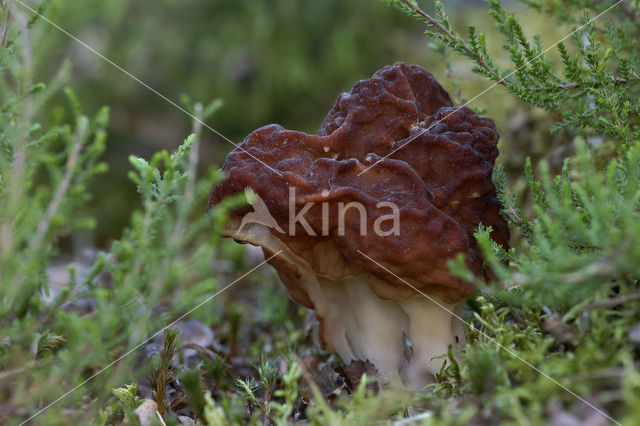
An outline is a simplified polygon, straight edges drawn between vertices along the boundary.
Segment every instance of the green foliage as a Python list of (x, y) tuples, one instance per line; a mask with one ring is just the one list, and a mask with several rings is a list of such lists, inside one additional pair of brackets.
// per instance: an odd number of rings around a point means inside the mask
[[(152, 372), (150, 362), (139, 366), (137, 349), (150, 335), (202, 301), (217, 287), (217, 270), (210, 265), (219, 244), (211, 225), (223, 223), (226, 206), (204, 214), (210, 185), (220, 177), (214, 169), (196, 177), (200, 126), (175, 153), (158, 152), (148, 160), (132, 157), (133, 170), (129, 175), (138, 189), (142, 207), (132, 214), (131, 225), (109, 250), (83, 256), (80, 246), (74, 259), (62, 248), (83, 231), (99, 224), (83, 214), (88, 203), (106, 194), (98, 192), (92, 197), (89, 191), (107, 166), (98, 159), (105, 150), (108, 109), (103, 107), (92, 117), (86, 113), (80, 100), (70, 88), (64, 88), (67, 107), (58, 98), (68, 76), (68, 64), (49, 83), (33, 80), (42, 29), (39, 21), (26, 16), (24, 11), (2, 1), (0, 8), (2, 14), (0, 60), (0, 293), (0, 398), (4, 405), (2, 422), (14, 423), (37, 413), (60, 396), (64, 397), (39, 415), (36, 421), (45, 423), (66, 417), (72, 423), (95, 416), (117, 422), (119, 413), (110, 406), (112, 390)], [(206, 108), (196, 103), (192, 109), (201, 117), (214, 112), (220, 103), (215, 101)], [(132, 387), (115, 391), (119, 398), (135, 401)], [(213, 307), (193, 314), (210, 321)], [(166, 308), (158, 309), (168, 297), (177, 302)], [(166, 355), (160, 371), (166, 372)]]
[[(434, 2), (436, 14), (432, 16), (420, 8), (414, 0), (389, 0), (393, 5), (430, 26), (425, 33), (428, 37), (466, 57), (474, 63), (473, 71), (502, 86), (512, 94), (525, 102), (563, 116), (554, 130), (566, 129), (608, 136), (615, 140), (621, 153), (640, 137), (640, 123), (637, 118), (640, 111), (640, 79), (636, 71), (640, 65), (636, 49), (639, 31), (637, 7), (615, 7), (615, 1), (599, 2), (569, 1), (552, 7), (542, 0), (525, 2), (540, 11), (554, 16), (570, 35), (560, 40), (549, 40), (545, 46), (540, 35), (527, 36), (520, 21), (513, 12), (507, 12), (499, 0), (488, 0), (489, 14), (503, 38), (503, 49), (510, 60), (510, 65), (502, 65), (490, 54), (486, 37), (473, 25), (467, 26), (466, 35), (459, 34), (453, 27), (441, 1)], [(557, 44), (558, 55), (554, 57), (550, 52)], [(601, 14), (605, 16), (600, 20), (596, 20)]]
[[(459, 369), (450, 364), (440, 373), (439, 382), (425, 399), (435, 412), (434, 424), (451, 424), (452, 407), (480, 422), (485, 419), (504, 424), (542, 424), (559, 415), (573, 415), (579, 423), (588, 420), (578, 407), (594, 411), (599, 418), (617, 421), (636, 419), (637, 381), (637, 339), (629, 341), (640, 322), (640, 136), (640, 113), (637, 41), (640, 31), (638, 2), (524, 1), (527, 5), (560, 23), (569, 35), (555, 47), (549, 39), (545, 45), (539, 35), (529, 36), (515, 13), (507, 12), (499, 0), (488, 0), (489, 14), (501, 36), (508, 64), (490, 54), (489, 40), (471, 24), (464, 37), (455, 30), (440, 2), (435, 2), (435, 15), (428, 14), (412, 0), (391, 1), (404, 12), (430, 25), (425, 35), (472, 61), (476, 72), (528, 104), (559, 115), (554, 131), (563, 129), (577, 134), (557, 176), (547, 161), (539, 161), (536, 168), (529, 157), (522, 165), (527, 198), (510, 184), (502, 165), (498, 164), (493, 173), (504, 216), (516, 236), (514, 247), (506, 249), (491, 240), (491, 228), (479, 226), (475, 235), (488, 267), (496, 274), (493, 283), (474, 281), (483, 290), (467, 304), (474, 311), (467, 328), (470, 345), (465, 349)], [(454, 275), (467, 280), (474, 280), (460, 259), (449, 264)], [(454, 404), (435, 399), (454, 396), (465, 400)]]
[[(502, 40), (506, 64), (474, 22), (462, 36), (439, 1), (430, 15), (410, 0), (393, 0), (404, 12), (429, 24), (427, 35), (437, 42), (449, 75), (453, 72), (449, 49), (472, 61), (475, 72), (523, 101), (559, 116), (555, 129), (577, 134), (559, 173), (547, 162), (527, 159), (520, 165), (527, 198), (508, 181), (504, 167), (497, 166), (494, 177), (506, 220), (518, 238), (509, 250), (490, 239), (491, 229), (480, 225), (475, 236), (496, 279), (481, 283), (458, 256), (449, 266), (456, 276), (477, 284), (481, 291), (470, 299), (465, 314), (469, 344), (461, 353), (448, 352), (436, 382), (421, 393), (409, 393), (392, 380), (377, 392), (365, 374), (355, 389), (307, 367), (306, 357), (320, 360), (303, 325), (304, 311), (290, 303), (269, 274), (244, 279), (252, 288), (235, 292), (233, 304), (217, 302), (195, 311), (242, 264), (240, 247), (222, 244), (212, 230), (223, 226), (227, 210), (244, 202), (243, 196), (204, 214), (210, 185), (221, 177), (213, 170), (198, 174), (202, 125), (193, 122), (193, 134), (172, 153), (165, 149), (145, 157), (131, 156), (128, 176), (139, 194), (137, 204), (126, 203), (131, 224), (107, 249), (84, 259), (75, 240), (103, 223), (88, 214), (90, 205), (113, 196), (101, 158), (105, 150), (109, 110), (91, 103), (125, 97), (130, 104), (145, 103), (127, 83), (100, 97), (79, 96), (67, 85), (70, 67), (65, 62), (53, 78), (41, 71), (48, 58), (60, 55), (40, 21), (9, 2), (0, 2), (0, 396), (0, 422), (14, 424), (37, 413), (36, 424), (114, 424), (137, 421), (133, 410), (148, 396), (153, 396), (167, 424), (177, 424), (176, 411), (189, 409), (193, 417), (210, 425), (311, 423), (345, 425), (386, 423), (411, 417), (427, 424), (550, 424), (570, 415), (584, 423), (594, 407), (616, 420), (632, 425), (640, 415), (640, 375), (638, 368), (640, 309), (640, 148), (637, 38), (640, 31), (637, 2), (625, 2), (597, 22), (588, 22), (614, 2), (525, 0), (526, 4), (575, 34), (548, 52), (541, 36), (529, 35), (522, 19), (495, 0), (488, 1), (489, 13)], [(225, 95), (228, 109), (217, 98), (204, 106), (183, 95), (182, 106), (202, 121), (217, 113), (234, 133), (245, 133), (259, 121), (285, 119), (311, 127), (310, 112), (339, 86), (378, 67), (379, 53), (395, 43), (387, 31), (370, 31), (371, 21), (386, 29), (393, 14), (332, 1), (286, 7), (243, 2), (215, 5), (216, 13), (206, 14), (196, 0), (188, 31), (167, 27), (164, 42), (150, 46), (127, 36), (133, 25), (157, 35), (157, 21), (120, 19), (133, 11), (125, 1), (98, 4), (42, 2), (39, 7), (71, 25), (87, 13), (100, 13), (98, 29), (115, 35), (105, 48), (125, 64), (127, 55), (159, 58), (158, 67), (178, 81), (192, 54), (194, 79), (185, 84), (188, 92)], [(177, 331), (164, 328), (187, 313), (215, 330), (215, 342), (205, 349), (195, 344), (177, 346)], [(253, 44), (231, 47), (212, 36), (201, 38), (202, 28), (223, 28), (246, 42), (246, 27), (255, 28), (261, 38)], [(321, 33), (332, 40), (331, 49), (309, 50), (308, 27), (326, 25), (335, 19), (334, 30)], [(200, 53), (235, 60), (231, 75), (222, 65), (212, 73), (227, 76), (210, 84), (212, 69), (195, 59)], [(149, 13), (179, 17), (185, 6), (162, 1)], [(166, 331), (158, 357), (142, 354), (156, 343), (160, 329)], [(351, 11), (363, 11), (366, 25), (351, 27)], [(186, 350), (196, 351), (198, 362), (183, 363)], [(247, 58), (250, 66), (247, 75), (234, 75)], [(322, 358), (334, 375), (342, 366)], [(250, 22), (243, 26), (227, 16), (242, 16)], [(362, 56), (352, 54), (365, 41), (369, 43)], [(96, 83), (82, 81), (80, 92)], [(159, 90), (168, 83), (160, 76)], [(454, 83), (459, 101), (461, 85)], [(195, 48), (186, 52), (185, 40)]]
[(138, 407), (143, 401), (137, 396), (138, 390), (137, 382), (124, 387), (118, 388), (112, 390), (113, 395), (118, 398), (123, 405), (128, 408), (134, 409)]
[(184, 387), (188, 397), (187, 401), (197, 418), (204, 418), (204, 414), (206, 403), (205, 395), (203, 391), (204, 386), (201, 380), (201, 373), (200, 368), (197, 367), (192, 369), (184, 369), (179, 376), (180, 381)]
[(258, 385), (253, 378), (248, 378), (245, 380), (238, 378), (236, 382), (240, 396), (247, 402), (247, 407), (250, 417), (253, 413), (255, 408), (259, 407), (260, 403), (256, 397), (255, 394), (258, 389)]
[(271, 406), (272, 406), (274, 413), (274, 417), (276, 425), (286, 425), (294, 412), (294, 405), (298, 396), (298, 383), (302, 376), (302, 371), (297, 362), (289, 362), (288, 371), (281, 377), (284, 383), (284, 387), (275, 391), (274, 395), (283, 399), (282, 403), (276, 402), (272, 402)]
[(53, 352), (64, 344), (65, 340), (63, 336), (53, 335), (49, 331), (45, 331), (38, 340), (36, 354), (36, 359), (52, 354)]
[(524, 213), (515, 207), (516, 203), (506, 187), (504, 174), (498, 169), (496, 175), (500, 199), (505, 207), (506, 217), (515, 228), (520, 230), (526, 238), (520, 251), (509, 258), (513, 263), (507, 268), (501, 262), (506, 259), (502, 249), (491, 242), (488, 229), (481, 229), (477, 236), (479, 243), (488, 253), (488, 260), (501, 281), (527, 287), (527, 291), (519, 299), (564, 310), (576, 304), (589, 304), (596, 298), (616, 294), (619, 298), (636, 291), (638, 275), (637, 266), (640, 262), (640, 242), (638, 238), (640, 228), (640, 145), (634, 145), (619, 159), (612, 160), (603, 171), (594, 166), (587, 144), (579, 138), (576, 142), (577, 154), (572, 168), (567, 160), (560, 176), (552, 177), (545, 163), (540, 164), (540, 180), (535, 180), (529, 163), (524, 167), (533, 200), (535, 216), (524, 221)]
[(230, 424), (227, 420), (227, 417), (223, 408), (216, 404), (211, 395), (208, 391), (205, 395), (206, 405), (204, 411), (204, 418), (207, 425), (212, 426), (226, 426)]

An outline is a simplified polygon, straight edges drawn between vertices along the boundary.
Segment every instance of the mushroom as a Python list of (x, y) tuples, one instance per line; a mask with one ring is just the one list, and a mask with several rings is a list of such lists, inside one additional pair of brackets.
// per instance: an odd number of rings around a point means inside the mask
[[(509, 235), (491, 177), (497, 150), (497, 135), (494, 122), (465, 107), (452, 107), (451, 99), (430, 73), (418, 66), (399, 63), (379, 69), (370, 79), (357, 82), (350, 92), (340, 95), (315, 136), (271, 125), (255, 130), (228, 156), (222, 169), (227, 177), (212, 189), (209, 207), (250, 187), (268, 210), (269, 220), (242, 220), (253, 211), (249, 205), (234, 211), (223, 234), (240, 242), (260, 246), (267, 257), (283, 251), (269, 261), (295, 301), (315, 311), (320, 324), (320, 338), (325, 350), (338, 353), (346, 364), (354, 360), (370, 360), (383, 376), (398, 374), (407, 385), (418, 390), (433, 381), (444, 360), (438, 358), (452, 345), (454, 351), (463, 347), (466, 341), (460, 317), (465, 299), (476, 291), (474, 285), (451, 275), (446, 263), (461, 252), (469, 269), (479, 276), (489, 276), (472, 233), (479, 224), (493, 227), (492, 239), (507, 248)], [(280, 227), (268, 226), (272, 218)]]

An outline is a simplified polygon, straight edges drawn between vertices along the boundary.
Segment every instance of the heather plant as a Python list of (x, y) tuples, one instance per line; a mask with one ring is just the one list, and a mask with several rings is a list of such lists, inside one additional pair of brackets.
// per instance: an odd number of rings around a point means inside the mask
[[(615, 1), (597, 3), (578, 1), (563, 2), (527, 1), (523, 2), (567, 28), (567, 36), (560, 40), (547, 41), (549, 48), (540, 35), (526, 36), (526, 27), (513, 12), (507, 12), (499, 0), (487, 1), (490, 16), (503, 38), (502, 47), (510, 63), (503, 65), (489, 53), (488, 45), (491, 41), (473, 25), (467, 25), (465, 36), (454, 29), (442, 2), (434, 1), (435, 15), (428, 14), (412, 0), (391, 0), (390, 2), (411, 16), (429, 25), (425, 35), (440, 44), (464, 56), (474, 64), (472, 70), (505, 89), (520, 100), (540, 108), (559, 114), (561, 118), (552, 131), (567, 129), (578, 130), (582, 133), (605, 136), (613, 140), (607, 140), (623, 151), (640, 137), (640, 128), (637, 119), (639, 110), (638, 95), (640, 79), (636, 71), (640, 63), (636, 50), (639, 25), (637, 6)], [(597, 21), (598, 16), (607, 14), (601, 21)], [(557, 50), (553, 56), (551, 50)]]
[[(548, 113), (556, 124), (541, 131), (562, 134), (570, 154), (557, 172), (546, 162), (527, 160), (520, 166), (526, 192), (515, 188), (499, 165), (493, 177), (516, 243), (508, 251), (492, 242), (489, 228), (479, 227), (475, 235), (496, 277), (485, 283), (466, 270), (463, 262), (450, 262), (451, 271), (477, 285), (480, 291), (468, 300), (464, 315), (469, 344), (460, 354), (449, 353), (435, 383), (414, 394), (392, 382), (380, 387), (372, 365), (348, 365), (318, 351), (305, 310), (291, 303), (271, 272), (254, 271), (256, 265), (238, 245), (218, 240), (227, 209), (246, 201), (238, 198), (205, 214), (209, 189), (220, 177), (214, 169), (198, 171), (202, 121), (216, 116), (220, 101), (203, 105), (184, 99), (184, 108), (195, 117), (191, 135), (172, 153), (162, 150), (145, 158), (131, 156), (129, 178), (140, 200), (132, 207), (129, 227), (105, 249), (85, 251), (76, 237), (101, 226), (87, 207), (104, 195), (106, 164), (101, 160), (108, 138), (109, 109), (97, 107), (91, 115), (70, 86), (70, 67), (65, 62), (53, 78), (41, 79), (49, 27), (8, 0), (0, 3), (0, 424), (18, 424), (30, 418), (33, 424), (135, 424), (144, 418), (134, 411), (153, 402), (156, 424), (179, 424), (194, 419), (204, 424), (385, 424), (410, 420), (427, 424), (577, 424), (600, 421), (636, 424), (640, 414), (640, 240), (640, 133), (637, 42), (640, 35), (639, 2), (522, 1), (542, 19), (552, 20), (572, 35), (556, 46), (543, 36), (530, 36), (522, 19), (497, 0), (487, 1), (489, 14), (503, 40), (489, 39), (473, 25), (465, 31), (455, 27), (440, 1), (428, 10), (410, 0), (393, 0), (392, 4), (428, 25), (426, 35), (449, 62), (458, 54), (495, 90)], [(165, 328), (186, 315), (215, 330), (215, 338), (205, 345), (184, 342), (177, 329)], [(242, 282), (230, 299), (213, 298), (240, 277)], [(459, 92), (459, 103), (473, 102), (475, 93)], [(503, 44), (503, 55), (492, 53), (496, 44)], [(43, 2), (38, 10), (44, 12), (53, 3)]]
[[(82, 208), (103, 194), (90, 194), (87, 188), (105, 172), (107, 165), (98, 159), (104, 150), (109, 112), (105, 107), (92, 117), (88, 116), (71, 88), (64, 86), (69, 72), (67, 63), (50, 83), (33, 80), (38, 41), (45, 34), (42, 22), (3, 2), (0, 59), (1, 82), (0, 189), (0, 422), (11, 424), (24, 420), (59, 397), (65, 397), (38, 416), (37, 423), (85, 422), (96, 417), (104, 402), (112, 400), (112, 388), (119, 400), (134, 401), (126, 384), (153, 371), (153, 362), (143, 362), (137, 354), (125, 357), (169, 323), (204, 301), (224, 274), (213, 261), (218, 246), (215, 233), (210, 230), (224, 218), (224, 207), (204, 214), (210, 184), (218, 178), (214, 169), (196, 178), (200, 123), (214, 112), (220, 103), (187, 105), (198, 119), (194, 125), (194, 132), (173, 154), (161, 150), (149, 160), (131, 156), (132, 171), (128, 174), (140, 194), (141, 208), (132, 213), (131, 225), (109, 250), (89, 254), (89, 259), (68, 259), (60, 247), (79, 229), (92, 229), (100, 224), (83, 214)], [(68, 105), (54, 103), (54, 95), (64, 90)], [(199, 311), (194, 316), (209, 319), (212, 311)], [(174, 303), (163, 306), (169, 296)], [(153, 373), (162, 378), (164, 371)], [(77, 387), (77, 392), (65, 393)]]
[[(488, 1), (489, 13), (503, 38), (503, 48), (511, 65), (501, 65), (488, 53), (486, 37), (470, 24), (464, 37), (454, 29), (441, 2), (436, 2), (433, 16), (411, 0), (392, 2), (407, 13), (429, 24), (426, 36), (472, 61), (475, 72), (527, 103), (557, 114), (558, 122), (549, 132), (570, 132), (575, 136), (572, 146), (574, 155), (566, 159), (559, 175), (554, 175), (544, 160), (534, 167), (529, 159), (521, 167), (528, 187), (527, 200), (519, 199), (510, 188), (501, 166), (493, 174), (504, 209), (502, 213), (521, 240), (507, 252), (489, 238), (490, 229), (480, 227), (475, 235), (497, 277), (493, 283), (480, 283), (482, 295), (470, 303), (474, 313), (471, 344), (465, 352), (465, 361), (445, 389), (455, 388), (469, 399), (471, 408), (481, 400), (483, 409), (473, 409), (477, 421), (524, 422), (567, 414), (566, 407), (573, 407), (575, 421), (586, 421), (587, 416), (574, 408), (580, 405), (599, 416), (610, 415), (609, 420), (637, 419), (637, 378), (637, 333), (640, 313), (639, 294), (640, 167), (638, 79), (638, 5), (625, 2), (524, 2), (570, 29), (570, 35), (558, 43), (552, 39), (545, 45), (541, 36), (528, 37), (516, 15), (506, 11), (500, 1)], [(451, 265), (461, 277), (474, 280), (460, 265)], [(567, 389), (592, 402), (577, 399)], [(614, 395), (603, 390), (614, 388)], [(603, 20), (592, 19), (603, 14)]]

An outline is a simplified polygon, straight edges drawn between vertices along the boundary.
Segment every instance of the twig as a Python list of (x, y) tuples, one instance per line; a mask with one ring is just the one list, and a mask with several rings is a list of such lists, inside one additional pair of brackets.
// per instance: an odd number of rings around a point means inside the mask
[[(581, 372), (569, 377), (572, 382), (583, 380), (592, 380), (615, 379), (619, 379), (625, 376), (625, 370), (621, 365), (616, 367), (610, 367), (592, 371)], [(640, 363), (636, 362), (632, 365), (636, 370), (640, 367)]]
[(4, 6), (3, 9), (7, 10), (6, 11), (4, 22), (0, 29), (0, 46), (4, 47), (6, 43), (6, 38), (8, 33), (9, 25), (10, 27), (11, 16), (10, 9), (9, 11), (8, 7)]
[[(592, 82), (595, 84), (591, 85), (578, 83), (566, 83), (551, 87), (546, 86), (538, 87), (531, 87), (527, 89), (530, 91), (553, 91), (562, 90), (575, 89), (583, 87), (592, 88), (601, 86), (600, 82)], [(640, 81), (638, 78), (629, 80), (622, 78), (618, 78), (613, 81), (616, 85), (630, 83)]]
[(31, 86), (33, 70), (32, 69), (32, 59), (33, 51), (30, 38), (27, 19), (24, 15), (19, 13), (17, 16), (21, 44), (22, 74), (20, 84), (20, 95), (22, 99), (22, 111), (21, 118), (22, 128), (16, 141), (14, 147), (14, 155), (13, 164), (14, 168), (12, 185), (19, 185), (26, 162), (26, 146), (28, 142), (29, 132), (33, 116), (33, 110), (32, 97), (27, 95), (27, 91)]
[(177, 248), (181, 246), (181, 240), (184, 236), (184, 231), (186, 227), (186, 222), (188, 211), (195, 194), (198, 160), (199, 162), (199, 141), (202, 129), (203, 107), (201, 103), (196, 103), (194, 107), (194, 114), (195, 118), (193, 122), (192, 132), (195, 136), (191, 144), (189, 154), (189, 167), (187, 179), (180, 206), (181, 210), (173, 233), (171, 237), (172, 247)]
[(195, 192), (195, 188), (197, 173), (197, 168), (199, 160), (199, 146), (202, 129), (203, 109), (203, 105), (200, 103), (196, 103), (194, 107), (194, 114), (196, 118), (193, 122), (192, 132), (195, 136), (195, 137), (190, 147), (189, 158), (189, 177), (188, 175), (183, 201), (184, 205), (188, 206), (191, 202)]
[(413, 12), (420, 15), (431, 25), (435, 27), (446, 37), (454, 42), (458, 45), (483, 68), (491, 74), (498, 83), (504, 86), (508, 85), (499, 74), (493, 69), (487, 65), (482, 57), (478, 55), (462, 41), (454, 35), (436, 19), (431, 16), (423, 10), (412, 0), (400, 0), (406, 5), (413, 10)]
[[(11, 179), (10, 177), (9, 209), (15, 211), (22, 200), (21, 185), (22, 177), (26, 163), (26, 147), (33, 118), (33, 107), (32, 96), (25, 94), (31, 85), (32, 77), (32, 48), (27, 20), (24, 14), (16, 13), (15, 18), (19, 28), (21, 55), (21, 62), (19, 78), (19, 96), (22, 102), (18, 126), (17, 135), (14, 140)], [(12, 218), (3, 223), (0, 232), (0, 254), (10, 251), (14, 243), (14, 236)], [(10, 17), (8, 8), (6, 27), (4, 28), (3, 41), (4, 45)]]
[[(549, 274), (543, 279), (568, 284), (577, 284), (595, 277), (606, 277), (616, 269), (615, 254), (599, 261), (589, 264), (582, 268), (571, 272), (553, 274)], [(513, 284), (508, 288), (510, 290), (538, 283), (541, 278), (526, 278), (519, 274), (514, 274), (512, 280)], [(628, 243), (623, 243), (620, 248), (616, 253), (628, 246)]]
[(271, 407), (270, 402), (271, 404), (272, 393), (271, 389), (269, 389), (265, 388), (264, 397), (264, 408), (263, 425), (266, 426), (271, 426), (272, 422), (271, 424), (270, 415)]
[(220, 357), (220, 355), (209, 349), (193, 343), (184, 344), (175, 350), (177, 353), (181, 352), (186, 349), (190, 349), (195, 350), (198, 354), (202, 355), (206, 355), (208, 357), (212, 360)]
[(36, 234), (30, 245), (30, 250), (37, 250), (49, 229), (50, 225), (62, 202), (70, 186), (74, 172), (75, 166), (78, 160), (82, 147), (82, 143), (86, 126), (82, 125), (77, 130), (72, 149), (67, 160), (64, 175), (57, 189), (56, 193), (49, 204), (43, 218), (39, 223), (37, 229)]
[(197, 173), (197, 169), (199, 158), (199, 143), (202, 130), (203, 110), (203, 105), (200, 103), (196, 103), (194, 107), (194, 114), (196, 118), (193, 122), (192, 133), (196, 135), (196, 136), (190, 148), (189, 165), (189, 174), (184, 198), (186, 203), (189, 203), (193, 197)]
[(605, 308), (609, 308), (613, 307), (632, 301), (640, 299), (640, 293), (633, 293), (633, 294), (611, 298), (584, 306), (577, 312), (582, 312), (591, 310), (596, 309)]
[(19, 367), (14, 369), (0, 372), (0, 382), (4, 382), (13, 376), (18, 375), (27, 371), (31, 371), (37, 364), (36, 360), (31, 360)]

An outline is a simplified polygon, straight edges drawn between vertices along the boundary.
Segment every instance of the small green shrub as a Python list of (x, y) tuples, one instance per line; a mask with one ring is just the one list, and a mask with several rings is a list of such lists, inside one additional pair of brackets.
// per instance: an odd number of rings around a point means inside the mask
[[(219, 271), (214, 261), (219, 241), (212, 229), (224, 220), (225, 207), (205, 214), (209, 187), (219, 176), (213, 169), (197, 178), (199, 125), (176, 153), (157, 152), (149, 161), (132, 156), (130, 177), (138, 189), (143, 208), (132, 213), (131, 225), (107, 252), (100, 252), (87, 261), (80, 259), (68, 262), (60, 246), (80, 229), (92, 229), (100, 224), (82, 215), (83, 208), (102, 193), (90, 194), (86, 188), (99, 180), (107, 165), (98, 160), (105, 147), (108, 108), (103, 108), (92, 118), (87, 116), (71, 88), (64, 88), (69, 107), (51, 103), (68, 78), (69, 65), (64, 65), (55, 79), (47, 83), (33, 81), (37, 38), (44, 36), (40, 22), (3, 1), (0, 8), (2, 15), (0, 61), (0, 305), (0, 422), (13, 423), (36, 414), (38, 423), (89, 422), (112, 397), (112, 390), (152, 372), (150, 363), (141, 363), (138, 349), (147, 339), (181, 315), (204, 302), (226, 272)], [(216, 311), (209, 307), (191, 314), (209, 322)], [(203, 110), (213, 114), (215, 109), (196, 105), (191, 108), (204, 121)], [(68, 273), (60, 272), (58, 265), (67, 263)], [(124, 393), (116, 390), (121, 401)]]

